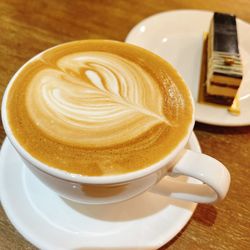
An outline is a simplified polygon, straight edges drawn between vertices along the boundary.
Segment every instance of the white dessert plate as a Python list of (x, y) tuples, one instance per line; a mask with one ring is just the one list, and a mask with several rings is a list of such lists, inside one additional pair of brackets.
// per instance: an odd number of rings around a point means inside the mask
[(243, 62), (243, 80), (240, 89), (240, 102), (241, 114), (238, 116), (234, 116), (228, 112), (226, 107), (215, 105), (197, 103), (199, 86), (202, 53), (203, 39), (203, 33), (208, 32), (209, 26), (213, 13), (205, 11), (184, 10), (164, 12), (154, 15), (143, 20), (132, 29), (126, 38), (126, 42), (143, 47), (157, 54), (172, 64), (180, 73), (190, 88), (196, 103), (196, 111), (195, 115), (196, 121), (214, 125), (229, 126), (242, 126), (250, 124), (250, 34), (250, 25), (242, 20), (237, 19), (238, 34), (239, 42), (239, 47)]
[[(189, 220), (196, 208), (196, 204), (191, 202), (175, 200), (149, 192), (143, 194), (130, 200), (116, 204), (108, 205), (94, 206), (77, 204), (63, 199), (49, 189), (34, 176), (23, 164), (19, 156), (7, 138), (3, 144), (0, 157), (0, 194), (2, 205), (6, 213), (10, 220), (19, 232), (29, 241), (40, 249), (52, 250), (67, 249), (124, 249), (157, 249), (173, 238), (185, 225)], [(200, 147), (196, 137), (193, 133), (188, 143), (188, 147), (195, 151), (200, 152)], [(182, 178), (181, 181), (198, 183), (191, 178)], [(166, 177), (163, 181), (163, 185), (168, 185), (168, 181)]]

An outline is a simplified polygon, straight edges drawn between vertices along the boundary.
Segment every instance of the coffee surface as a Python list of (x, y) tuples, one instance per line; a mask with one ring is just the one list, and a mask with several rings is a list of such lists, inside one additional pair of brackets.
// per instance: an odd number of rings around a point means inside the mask
[(73, 173), (96, 176), (126, 173), (150, 166), (162, 159), (173, 150), (186, 134), (192, 119), (192, 107), (189, 94), (182, 80), (171, 66), (158, 57), (147, 51), (129, 44), (104, 40), (89, 40), (72, 42), (55, 47), (42, 53), (26, 64), (15, 79), (8, 96), (7, 105), (8, 120), (12, 131), (18, 141), (31, 155), (47, 165)]

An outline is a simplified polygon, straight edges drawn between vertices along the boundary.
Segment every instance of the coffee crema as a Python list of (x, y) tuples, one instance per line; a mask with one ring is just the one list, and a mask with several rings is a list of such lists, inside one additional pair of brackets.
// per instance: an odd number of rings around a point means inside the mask
[(106, 40), (88, 40), (68, 43), (60, 45), (48, 50), (37, 56), (27, 63), (14, 80), (7, 98), (7, 114), (9, 123), (15, 137), (28, 153), (42, 162), (50, 166), (73, 173), (94, 176), (119, 174), (133, 171), (147, 167), (159, 161), (168, 155), (186, 135), (192, 120), (192, 105), (188, 90), (180, 77), (170, 65), (157, 56), (141, 48), (124, 43)]

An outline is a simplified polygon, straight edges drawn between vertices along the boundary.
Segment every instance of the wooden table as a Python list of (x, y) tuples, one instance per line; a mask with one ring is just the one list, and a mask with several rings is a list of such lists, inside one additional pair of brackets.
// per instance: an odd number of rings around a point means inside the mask
[[(234, 13), (243, 20), (250, 22), (250, 2), (246, 0), (209, 1), (197, 0), (147, 0), (143, 1), (135, 0), (124, 1), (118, 0), (59, 1), (21, 0), (0, 0), (0, 87), (1, 97), (8, 82), (16, 70), (25, 62), (37, 53), (54, 45), (73, 40), (94, 38), (124, 40), (130, 29), (142, 19), (158, 12), (175, 9), (191, 8)], [(216, 158), (225, 164), (231, 172), (232, 182), (228, 197), (222, 202), (215, 205), (199, 205), (189, 223), (175, 238), (160, 249), (250, 249), (250, 164), (250, 126), (234, 128), (230, 128), (196, 124), (195, 132), (200, 142), (203, 152)], [(0, 212), (0, 249), (36, 249), (20, 235), (10, 223), (1, 207)], [(5, 134), (1, 125), (0, 138), (2, 142)]]

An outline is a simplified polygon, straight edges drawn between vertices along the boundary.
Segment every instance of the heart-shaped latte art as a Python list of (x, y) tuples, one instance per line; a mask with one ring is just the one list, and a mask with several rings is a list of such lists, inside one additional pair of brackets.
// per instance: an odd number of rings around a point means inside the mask
[(114, 54), (106, 52), (91, 51), (89, 52), (81, 52), (67, 55), (59, 59), (54, 65), (47, 64), (46, 68), (38, 72), (33, 78), (28, 87), (26, 102), (27, 108), (31, 118), (36, 125), (47, 135), (61, 142), (86, 147), (107, 147), (112, 145), (125, 143), (138, 137), (156, 125), (163, 124), (166, 126), (173, 126), (172, 122), (169, 121), (164, 113), (164, 98), (159, 85), (151, 75), (144, 69), (133, 62)]

